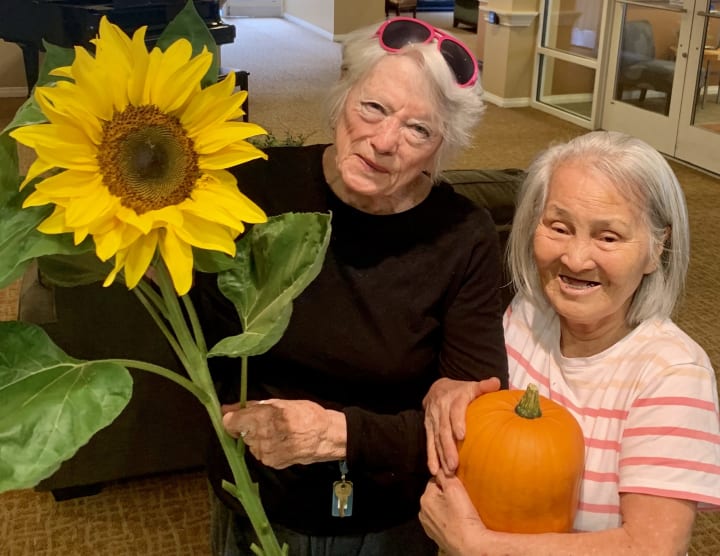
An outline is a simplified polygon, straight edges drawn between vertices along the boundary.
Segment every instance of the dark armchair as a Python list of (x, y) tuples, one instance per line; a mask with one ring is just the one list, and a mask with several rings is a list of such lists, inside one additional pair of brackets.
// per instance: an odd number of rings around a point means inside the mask
[(461, 23), (470, 27), (475, 31), (477, 30), (479, 12), (477, 0), (454, 0), (453, 19), (453, 27), (457, 27)]
[(645, 101), (648, 90), (658, 91), (664, 94), (664, 114), (669, 113), (675, 66), (675, 61), (656, 58), (653, 30), (650, 22), (646, 20), (626, 21), (623, 31), (616, 95), (617, 100), (623, 100), (623, 94), (626, 89), (636, 89), (640, 91), (639, 100), (640, 104)]

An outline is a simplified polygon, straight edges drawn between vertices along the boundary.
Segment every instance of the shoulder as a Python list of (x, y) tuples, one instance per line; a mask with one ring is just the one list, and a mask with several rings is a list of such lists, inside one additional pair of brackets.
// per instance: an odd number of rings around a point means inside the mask
[(433, 212), (435, 218), (444, 218), (448, 220), (448, 227), (458, 227), (466, 229), (466, 232), (474, 230), (484, 236), (489, 234), (496, 235), (495, 223), (488, 209), (455, 190), (452, 185), (442, 182), (434, 185), (428, 198), (429, 209)]
[(322, 160), (322, 153), (328, 145), (318, 144), (317, 145), (273, 147), (262, 149), (267, 156), (267, 160), (263, 158), (253, 160), (233, 167), (230, 170), (236, 178), (242, 179), (248, 176), (257, 177), (266, 174), (280, 174), (299, 171), (303, 169), (310, 169)]
[(670, 319), (650, 319), (640, 324), (625, 340), (620, 343), (619, 347), (623, 357), (636, 359), (638, 363), (644, 362), (648, 367), (663, 369), (676, 369), (680, 367), (692, 367), (698, 369), (704, 369), (714, 375), (710, 359), (702, 347)]

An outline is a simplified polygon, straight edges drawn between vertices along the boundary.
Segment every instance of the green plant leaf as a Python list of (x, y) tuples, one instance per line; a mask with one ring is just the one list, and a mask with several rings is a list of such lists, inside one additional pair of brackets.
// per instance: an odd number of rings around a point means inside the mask
[(7, 286), (20, 277), (33, 259), (47, 255), (68, 254), (80, 254), (94, 250), (92, 239), (88, 238), (78, 246), (74, 246), (72, 234), (44, 234), (36, 229), (37, 225), (52, 212), (52, 206), (22, 208), (22, 202), (31, 189), (29, 185), (22, 192), (18, 192), (0, 205), (0, 288)]
[(132, 379), (128, 370), (119, 365), (105, 362), (89, 362), (73, 359), (61, 351), (40, 327), (20, 322), (0, 322), (0, 433), (0, 492), (31, 487), (52, 474), (62, 462), (69, 458), (98, 431), (112, 422), (126, 406), (132, 394)]
[(330, 238), (330, 215), (318, 213), (287, 213), (272, 217), (264, 224), (254, 225), (250, 231), (238, 241), (238, 248), (233, 269), (218, 273), (218, 284), (221, 291), (235, 306), (243, 325), (243, 333), (220, 341), (210, 352), (209, 356), (223, 355), (233, 357), (257, 355), (265, 352), (280, 339), (286, 328), (292, 312), (292, 302), (312, 281), (320, 271)]
[(205, 273), (215, 273), (232, 268), (235, 264), (232, 257), (224, 253), (217, 251), (198, 248), (193, 247), (193, 265), (196, 270)]
[(188, 0), (185, 6), (166, 27), (156, 43), (164, 51), (175, 41), (182, 38), (187, 39), (192, 45), (193, 56), (197, 56), (205, 46), (213, 55), (213, 62), (202, 81), (202, 86), (205, 87), (217, 82), (219, 67), (219, 58), (217, 45), (205, 22), (198, 13), (193, 0)]
[(88, 241), (87, 246), (89, 250), (78, 255), (55, 255), (42, 257), (37, 261), (44, 283), (62, 287), (72, 287), (104, 281), (114, 266), (109, 262), (102, 262), (92, 249), (92, 244)]
[(59, 80), (64, 80), (67, 78), (50, 75), (50, 71), (56, 68), (61, 67), (71, 66), (75, 58), (75, 52), (73, 48), (61, 47), (47, 42), (43, 40), (43, 47), (45, 51), (45, 55), (39, 73), (37, 85), (45, 86), (53, 83)]
[(0, 136), (0, 208), (7, 203), (17, 194), (19, 186), (21, 182), (18, 171), (18, 155), (15, 141), (4, 131)]

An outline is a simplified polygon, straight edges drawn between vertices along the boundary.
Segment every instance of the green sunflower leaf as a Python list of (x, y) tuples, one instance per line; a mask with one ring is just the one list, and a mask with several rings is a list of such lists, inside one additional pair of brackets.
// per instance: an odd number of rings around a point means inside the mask
[(41, 328), (26, 323), (14, 322), (0, 322), (0, 442), (0, 492), (31, 487), (56, 471), (62, 462), (68, 459), (98, 431), (111, 423), (121, 412), (129, 401), (132, 393), (132, 379), (128, 370), (119, 365), (105, 362), (89, 362), (73, 359), (59, 349)]
[(16, 143), (5, 131), (0, 136), (0, 208), (6, 205), (17, 193), (21, 180), (18, 173), (18, 157)]
[(167, 26), (157, 41), (157, 45), (164, 51), (177, 40), (183, 38), (188, 40), (192, 46), (193, 56), (197, 56), (205, 46), (213, 55), (213, 62), (202, 81), (202, 86), (205, 87), (217, 82), (219, 67), (219, 58), (217, 45), (205, 22), (198, 13), (193, 0), (188, 0), (185, 6)]
[(45, 86), (65, 78), (50, 75), (50, 71), (56, 68), (61, 67), (71, 66), (75, 58), (75, 52), (73, 48), (61, 47), (47, 42), (43, 40), (43, 47), (46, 53), (40, 68), (37, 85)]
[(257, 355), (265, 352), (280, 339), (289, 322), (292, 310), (292, 302), (316, 277), (322, 266), (330, 237), (330, 215), (318, 213), (288, 213), (269, 218), (266, 223), (256, 225), (237, 242), (238, 247), (234, 268), (218, 274), (218, 284), (221, 291), (235, 306), (243, 326), (243, 333), (220, 341), (210, 350), (209, 357), (222, 355), (233, 357)]
[(38, 231), (35, 227), (53, 211), (51, 206), (22, 208), (22, 202), (31, 190), (30, 185), (23, 190), (5, 198), (0, 206), (0, 288), (7, 286), (20, 277), (33, 259), (47, 255), (70, 254), (82, 254), (94, 249), (92, 240), (88, 239), (76, 247), (73, 242), (72, 234), (49, 235)]

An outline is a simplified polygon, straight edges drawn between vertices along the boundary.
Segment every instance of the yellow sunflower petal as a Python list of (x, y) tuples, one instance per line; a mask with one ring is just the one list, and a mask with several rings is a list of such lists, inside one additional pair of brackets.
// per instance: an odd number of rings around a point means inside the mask
[(204, 170), (217, 170), (230, 167), (260, 158), (268, 159), (266, 154), (250, 144), (246, 143), (247, 144), (235, 145), (233, 149), (227, 148), (217, 152), (205, 154), (200, 161), (200, 167)]
[(35, 189), (48, 195), (54, 194), (59, 197), (72, 197), (74, 196), (85, 197), (96, 192), (98, 188), (104, 188), (102, 184), (102, 177), (96, 173), (71, 170), (66, 170), (46, 178), (37, 184)]
[(112, 217), (116, 208), (114, 199), (103, 187), (94, 194), (95, 195), (82, 197), (78, 196), (74, 198), (72, 203), (67, 208), (67, 213), (66, 222), (69, 227), (86, 227), (95, 222), (102, 221)]
[(187, 244), (205, 249), (223, 252), (234, 257), (235, 251), (235, 245), (234, 240), (237, 234), (233, 233), (226, 227), (214, 222), (210, 222), (206, 219), (186, 213), (184, 222), (182, 227), (173, 228), (178, 237)]
[(104, 287), (107, 287), (113, 284), (115, 279), (124, 266), (125, 254), (124, 252), (118, 252), (116, 256), (115, 255), (114, 267), (105, 280), (103, 284)]
[[(239, 220), (250, 223), (259, 223), (267, 221), (267, 217), (263, 210), (235, 187), (219, 182), (208, 182), (206, 186), (197, 189), (193, 194), (194, 204), (184, 210), (197, 214), (204, 213), (208, 215), (216, 213), (225, 213), (229, 215), (235, 220)], [(207, 209), (213, 207), (212, 211)]]
[(159, 107), (163, 111), (171, 113), (181, 108), (190, 96), (200, 91), (200, 82), (212, 63), (212, 54), (205, 49), (195, 57), (191, 59), (192, 49), (190, 43), (186, 41), (177, 41), (165, 51), (164, 61), (161, 67), (162, 72), (156, 76), (151, 93), (151, 102)]
[(127, 255), (125, 263), (125, 279), (127, 287), (131, 289), (135, 287), (143, 277), (149, 266), (155, 253), (158, 242), (158, 231), (152, 231), (151, 233), (134, 242), (127, 250)]
[(239, 109), (247, 96), (245, 91), (234, 93), (234, 76), (228, 75), (226, 78), (205, 88), (192, 98), (181, 117), (181, 121), (191, 136), (198, 130), (216, 123), (226, 121), (230, 115)]
[(52, 123), (67, 126), (76, 126), (87, 134), (90, 141), (95, 144), (99, 143), (102, 137), (102, 128), (97, 118), (87, 111), (87, 104), (80, 101), (76, 93), (65, 88), (51, 87), (37, 87), (35, 91), (35, 98), (42, 111)]
[(228, 122), (202, 131), (195, 138), (195, 143), (197, 151), (202, 154), (212, 153), (234, 144), (238, 144), (248, 138), (267, 133), (262, 127), (254, 124), (242, 122)]
[(39, 176), (47, 172), (55, 167), (54, 164), (50, 163), (39, 158), (36, 158), (31, 165), (25, 178), (21, 184), (19, 189), (21, 190), (29, 183), (35, 179)]
[(83, 48), (79, 47), (75, 47), (75, 58), (72, 67), (72, 75), (76, 85), (79, 89), (83, 91), (85, 97), (91, 104), (91, 111), (104, 120), (108, 120), (112, 117), (113, 111), (112, 99), (115, 92), (109, 90), (104, 76), (105, 70), (97, 65), (94, 58)]
[(79, 245), (88, 236), (89, 232), (89, 228), (76, 228), (73, 233), (74, 245)]
[(98, 171), (96, 149), (87, 140), (87, 136), (81, 131), (73, 127), (54, 124), (38, 124), (15, 129), (10, 135), (19, 142), (34, 149), (40, 158), (61, 168), (91, 171)]
[(160, 253), (167, 267), (178, 295), (185, 295), (189, 290), (192, 284), (193, 257), (191, 246), (179, 239), (172, 229), (167, 229), (161, 235), (159, 243)]
[(71, 231), (70, 229), (65, 226), (65, 209), (61, 207), (56, 207), (52, 214), (38, 225), (37, 229), (43, 233), (50, 234), (59, 234)]
[(96, 253), (99, 259), (103, 261), (106, 261), (116, 254), (120, 248), (122, 242), (123, 232), (123, 228), (119, 226), (116, 226), (102, 234), (96, 233), (93, 236), (96, 248)]

